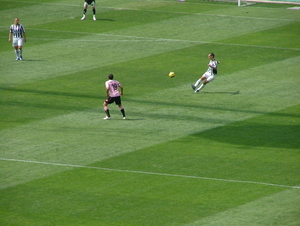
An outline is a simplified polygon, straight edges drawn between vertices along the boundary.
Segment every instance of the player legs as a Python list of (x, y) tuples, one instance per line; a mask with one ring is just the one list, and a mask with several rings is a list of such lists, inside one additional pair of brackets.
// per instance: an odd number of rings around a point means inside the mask
[(192, 89), (195, 90), (196, 89), (198, 85), (200, 85), (202, 81), (206, 79), (206, 73), (204, 73), (201, 78), (197, 80), (195, 84), (191, 84)]
[(93, 20), (96, 21), (96, 7), (95, 9), (96, 5), (96, 2), (94, 1), (92, 1), (91, 6), (92, 6), (93, 16)]
[(95, 3), (92, 7), (93, 15), (93, 20), (96, 21), (96, 14)]
[(14, 46), (16, 56), (16, 60), (19, 60), (19, 51), (18, 46)]
[(204, 82), (203, 82), (197, 90), (195, 90), (196, 93), (200, 91), (202, 89), (203, 89), (208, 82), (206, 81)]
[(126, 119), (125, 111), (124, 107), (120, 104), (118, 105), (121, 112), (123, 116), (123, 119)]
[[(93, 14), (93, 19), (95, 22), (96, 18), (96, 10), (95, 5), (96, 5), (95, 1), (92, 1), (90, 4), (92, 8)], [(89, 3), (85, 2), (84, 1), (83, 16), (81, 19), (81, 20), (85, 20), (86, 18), (86, 14)]]
[(18, 46), (18, 50), (19, 60), (23, 60), (22, 53), (22, 46)]
[(106, 114), (106, 117), (102, 119), (107, 120), (111, 118), (109, 110), (108, 105), (114, 102), (118, 105), (121, 113), (122, 113), (123, 117), (123, 119), (126, 119), (125, 110), (121, 103), (121, 99), (119, 95), (119, 97), (109, 97), (105, 100), (103, 104), (104, 110)]
[(19, 60), (23, 60), (22, 53), (23, 40), (21, 37), (18, 41), (18, 46), (17, 46), (19, 53)]
[(115, 97), (115, 103), (118, 105), (121, 112), (123, 116), (123, 119), (126, 119), (125, 111), (124, 108), (121, 103), (121, 97), (119, 96), (117, 97)]
[(104, 110), (106, 114), (106, 117), (102, 119), (106, 120), (109, 119), (110, 119), (110, 114), (109, 110), (108, 105), (109, 104), (113, 102), (111, 97), (108, 97), (103, 103)]
[(201, 85), (201, 82), (206, 78), (202, 77), (201, 78), (197, 80), (194, 86), (197, 87), (200, 83)]
[(103, 104), (105, 113), (106, 113), (106, 117), (102, 119), (106, 120), (109, 119), (110, 119), (110, 114), (109, 109), (107, 105), (108, 104), (104, 102)]
[(21, 38), (15, 38), (14, 37), (12, 46), (14, 47), (16, 56), (16, 60), (20, 60), (24, 59), (22, 57), (22, 51), (23, 39)]
[(195, 92), (198, 92), (206, 86), (206, 84), (207, 84), (212, 81), (213, 81), (215, 77), (212, 73), (211, 75), (207, 76), (204, 77), (203, 75), (204, 79), (203, 82), (198, 89), (195, 90)]
[(87, 2), (84, 2), (83, 14), (83, 18), (82, 16), (81, 20), (85, 20), (86, 18), (86, 14), (88, 5)]

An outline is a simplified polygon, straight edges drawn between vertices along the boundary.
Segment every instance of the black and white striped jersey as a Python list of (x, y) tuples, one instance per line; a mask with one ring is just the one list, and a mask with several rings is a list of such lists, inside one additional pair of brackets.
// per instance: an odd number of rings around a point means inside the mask
[(25, 33), (25, 29), (23, 25), (20, 24), (16, 25), (14, 24), (10, 26), (10, 33), (12, 33), (14, 38), (23, 38), (23, 33)]

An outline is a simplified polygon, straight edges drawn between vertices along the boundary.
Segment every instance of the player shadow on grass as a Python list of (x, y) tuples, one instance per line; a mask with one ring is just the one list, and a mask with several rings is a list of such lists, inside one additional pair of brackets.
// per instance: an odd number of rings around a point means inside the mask
[[(126, 117), (126, 120), (121, 119), (123, 118), (119, 118), (116, 120), (122, 121), (120, 120), (125, 121), (136, 121), (147, 120), (144, 118), (139, 118), (129, 117), (131, 118)], [(114, 118), (110, 120), (115, 120), (115, 118)]]
[(42, 60), (28, 59), (24, 59), (21, 61), (27, 61), (31, 62), (42, 61), (40, 62), (45, 61), (49, 61), (47, 60)]
[(110, 19), (102, 18), (99, 19), (98, 17), (96, 21), (109, 21), (113, 22), (117, 20)]
[(208, 93), (209, 94), (210, 93), (215, 94), (213, 93), (218, 94), (227, 94), (236, 95), (241, 94), (240, 91), (232, 92), (210, 92), (204, 91), (201, 93)]

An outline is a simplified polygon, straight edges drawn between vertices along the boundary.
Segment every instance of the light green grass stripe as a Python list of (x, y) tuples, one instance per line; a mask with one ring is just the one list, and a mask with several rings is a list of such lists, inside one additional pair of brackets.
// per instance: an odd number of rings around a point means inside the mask
[(212, 17), (207, 15), (200, 15), (188, 15), (170, 19), (152, 23), (119, 30), (115, 31), (107, 32), (109, 34), (128, 35), (141, 37), (164, 38), (168, 38), (194, 41), (211, 42), (216, 42), (220, 40), (251, 33), (286, 25), (292, 22), (288, 21), (282, 20), (262, 20), (258, 21), (254, 18), (243, 18), (235, 19), (228, 17), (222, 17), (220, 18), (216, 16)]
[[(16, 7), (8, 9), (1, 9), (1, 17), (0, 24), (1, 28), (0, 31), (3, 31), (5, 27), (8, 34), (9, 27), (13, 22), (14, 17), (20, 17), (20, 23), (24, 25), (27, 32), (27, 28), (37, 25), (42, 24), (69, 19), (73, 19), (77, 16), (81, 16), (82, 10), (80, 7), (83, 5), (78, 5), (78, 10), (73, 7), (59, 4), (45, 6), (44, 4), (30, 4), (25, 7), (19, 7), (21, 8)], [(28, 40), (30, 40), (30, 36), (28, 34)], [(46, 8), (46, 13), (45, 11)]]
[[(123, 35), (119, 35), (103, 33), (98, 33), (98, 34), (86, 32), (64, 31), (55, 30), (39, 29), (31, 29), (29, 30), (51, 32), (56, 33), (56, 32), (60, 33), (79, 34), (85, 36), (84, 38), (77, 39), (59, 38), (37, 38), (33, 37), (32, 40), (41, 41), (52, 41), (56, 42), (61, 41), (67, 41), (73, 43), (97, 42), (101, 43), (106, 42), (177, 42), (178, 44), (185, 43), (192, 43), (196, 45), (203, 44), (210, 44), (230, 46), (254, 47), (261, 48), (273, 49), (292, 50), (299, 51), (299, 48), (291, 48), (279, 47), (269, 46), (240, 44), (230, 43), (226, 43), (209, 41), (193, 40), (183, 39), (163, 38), (147, 37), (143, 36)], [(3, 39), (7, 39), (7, 37), (0, 37)]]
[[(299, 48), (291, 48), (277, 47), (269, 46), (249, 45), (245, 44), (227, 43), (218, 42), (210, 41), (192, 40), (188, 39), (176, 39), (172, 37), (166, 38), (160, 38), (143, 36), (125, 35), (116, 34), (100, 33), (83, 32), (69, 31), (56, 30), (42, 29), (31, 29), (29, 30), (44, 32), (53, 32), (53, 34), (59, 33), (74, 34), (78, 34), (84, 36), (84, 38), (69, 39), (67, 38), (38, 38), (32, 37), (31, 40), (52, 41), (62, 41), (75, 42), (73, 43), (80, 42), (118, 42), (174, 42), (183, 43), (206, 44), (224, 45), (235, 46), (256, 47), (261, 48), (277, 49), (292, 50), (300, 50)], [(5, 37), (0, 37), (1, 39), (7, 39), (6, 35)]]
[(5, 161), (20, 162), (27, 163), (40, 164), (58, 166), (76, 168), (83, 168), (101, 170), (110, 171), (121, 172), (130, 173), (145, 174), (152, 175), (165, 176), (178, 177), (187, 178), (198, 179), (209, 180), (225, 182), (241, 183), (262, 185), (279, 187), (292, 188), (300, 189), (300, 186), (292, 186), (276, 184), (267, 183), (251, 181), (233, 180), (216, 178), (202, 177), (186, 175), (180, 175), (164, 173), (150, 172), (139, 171), (120, 169), (115, 169), (99, 167), (87, 166), (79, 165), (65, 164), (49, 162), (44, 162), (27, 160), (17, 159), (10, 159), (0, 158), (0, 160)]
[(293, 226), (300, 225), (300, 210), (299, 206), (300, 200), (300, 190), (287, 190), (253, 201), (241, 206), (207, 217), (195, 222), (188, 224), (183, 225), (186, 226), (229, 226), (239, 226), (243, 225), (252, 226), (264, 226), (268, 225), (289, 226)]

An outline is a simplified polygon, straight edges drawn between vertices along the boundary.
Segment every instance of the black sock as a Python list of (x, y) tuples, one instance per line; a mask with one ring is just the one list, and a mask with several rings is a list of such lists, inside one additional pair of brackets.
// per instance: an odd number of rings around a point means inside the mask
[(123, 116), (123, 117), (127, 117), (125, 115), (125, 111), (126, 110), (122, 109), (120, 110)]
[(108, 118), (109, 116), (110, 118), (110, 113), (108, 108), (105, 112)]

